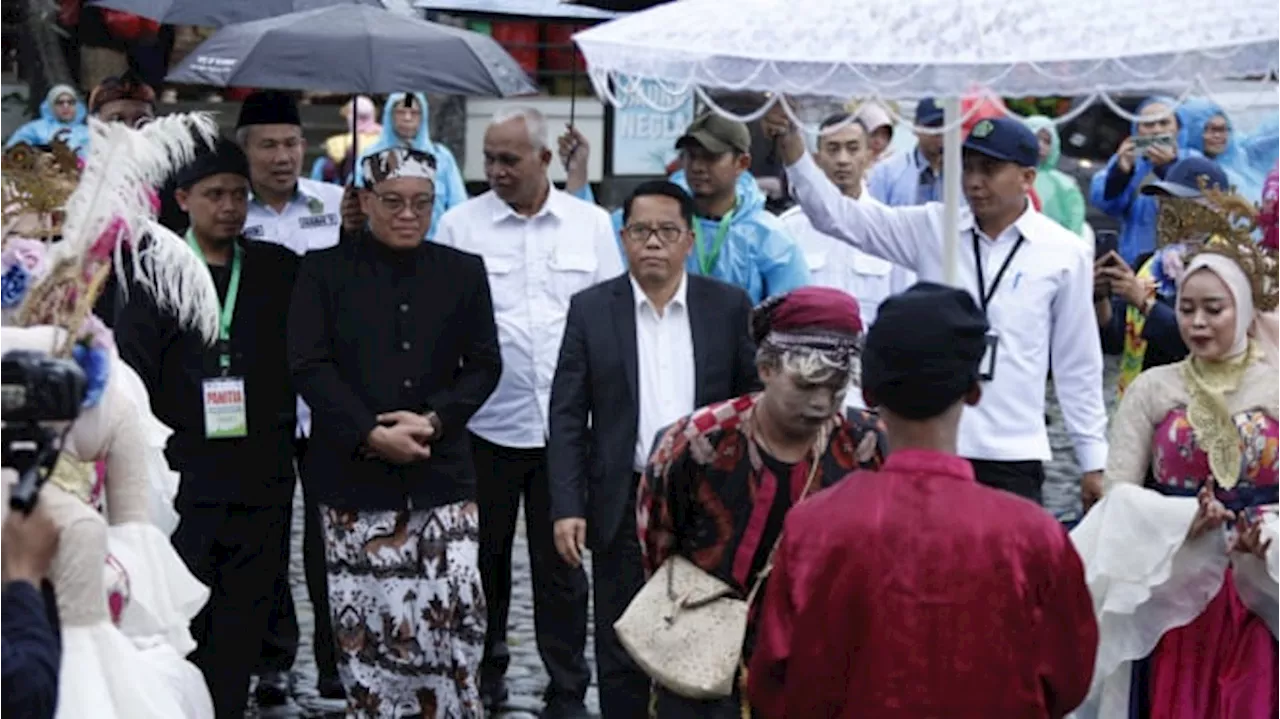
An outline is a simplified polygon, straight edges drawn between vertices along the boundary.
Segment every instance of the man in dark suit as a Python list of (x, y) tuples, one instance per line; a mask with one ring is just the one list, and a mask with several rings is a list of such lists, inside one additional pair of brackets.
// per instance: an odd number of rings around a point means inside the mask
[(571, 301), (550, 400), (549, 473), (556, 548), (567, 562), (580, 565), (584, 546), (591, 548), (597, 671), (603, 719), (624, 719), (647, 716), (649, 682), (618, 643), (612, 626), (645, 582), (635, 524), (635, 492), (657, 430), (700, 407), (758, 389), (754, 346), (749, 335), (750, 300), (741, 289), (712, 279), (687, 275), (684, 262), (696, 242), (693, 201), (684, 190), (664, 180), (640, 185), (624, 205), (622, 236), (630, 272), (576, 294)]

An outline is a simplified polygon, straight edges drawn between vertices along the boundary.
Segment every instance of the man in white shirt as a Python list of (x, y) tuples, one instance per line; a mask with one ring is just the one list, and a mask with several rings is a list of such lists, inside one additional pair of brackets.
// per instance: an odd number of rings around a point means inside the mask
[(701, 407), (759, 390), (755, 347), (749, 332), (751, 305), (745, 290), (713, 279), (687, 273), (685, 265), (694, 245), (695, 204), (690, 194), (668, 181), (651, 181), (638, 186), (623, 207), (623, 239), (630, 271), (572, 297), (551, 396), (548, 459), (552, 487), (551, 506), (557, 552), (570, 564), (580, 565), (584, 546), (592, 550), (595, 656), (603, 719), (636, 719), (647, 717), (649, 681), (618, 642), (612, 627), (644, 584), (644, 572), (636, 525), (635, 495), (655, 437), (661, 429)]
[(591, 674), (585, 659), (588, 586), (584, 568), (564, 562), (554, 550), (546, 453), (551, 386), (572, 295), (623, 272), (610, 218), (604, 210), (556, 189), (546, 175), (552, 158), (545, 118), (531, 108), (511, 108), (494, 115), (484, 137), (484, 167), (491, 190), (450, 210), (443, 217), (434, 241), (483, 256), (488, 272), (504, 365), (497, 389), (469, 423), (478, 481), (481, 530), (481, 569), (488, 608), (486, 650), (481, 669), (481, 694), (491, 711), (506, 698), (505, 675), (510, 659), (506, 638), (511, 589), (512, 547), (522, 495), (532, 571), (537, 645), (550, 679), (543, 717), (580, 717)]
[[(839, 239), (815, 230), (801, 205), (795, 205), (780, 215), (784, 225), (793, 235), (802, 248), (810, 271), (811, 284), (841, 289), (858, 299), (864, 327), (870, 327), (875, 320), (877, 307), (887, 296), (903, 291), (916, 282), (914, 275), (906, 269), (862, 251)], [(871, 152), (866, 129), (860, 120), (843, 113), (828, 117), (822, 122), (814, 156), (815, 162), (843, 195), (870, 203), (879, 203), (867, 190), (865, 173), (870, 163)]]
[[(795, 205), (780, 215), (781, 222), (803, 250), (810, 273), (810, 284), (842, 290), (858, 300), (863, 327), (871, 327), (880, 303), (890, 295), (903, 291), (915, 282), (914, 275), (900, 266), (866, 253), (836, 238), (816, 230), (800, 205)], [(878, 202), (866, 192), (864, 173), (872, 157), (866, 129), (861, 121), (846, 113), (829, 116), (821, 123), (815, 156), (817, 164), (844, 195), (869, 202)], [(855, 386), (846, 395), (845, 406), (863, 409), (862, 393)]]
[[(248, 239), (283, 246), (300, 255), (338, 245), (343, 219), (343, 188), (299, 177), (306, 147), (298, 108), (292, 96), (281, 92), (255, 92), (244, 100), (236, 127), (236, 140), (249, 159), (251, 192), (243, 235)], [(320, 532), (318, 508), (308, 501), (305, 511), (303, 551), (308, 590), (315, 612), (314, 646), (318, 668), (318, 692), (326, 699), (342, 699), (344, 695), (337, 673), (333, 634), (329, 617), (323, 543)], [(291, 690), (288, 674), (296, 657), (299, 631), (287, 575), (287, 560), (277, 584), (277, 597), (259, 665), (259, 680), (255, 692), (258, 705), (268, 707), (287, 704)], [(310, 409), (298, 398), (295, 448), (298, 467), (302, 466), (310, 429)], [(289, 530), (282, 550), (287, 558)]]
[[(963, 187), (969, 207), (960, 214), (956, 273), (958, 286), (971, 292), (987, 314), (992, 330), (984, 366), (991, 369), (981, 406), (966, 408), (960, 428), (959, 454), (972, 461), (979, 481), (1040, 501), (1044, 461), (1051, 457), (1044, 412), (1044, 387), (1052, 354), (1055, 387), (1086, 483), (1098, 481), (1107, 456), (1106, 417), (1102, 394), (1102, 357), (1092, 307), (1092, 251), (1077, 236), (1033, 209), (1028, 199), (1038, 159), (1038, 140), (1019, 120), (1000, 118), (978, 122), (964, 144)], [(780, 107), (765, 117), (765, 130), (776, 137), (793, 191), (815, 228), (914, 271), (922, 281), (942, 282), (945, 275), (943, 205), (935, 202), (916, 207), (890, 208), (843, 196), (805, 152), (804, 142)]]

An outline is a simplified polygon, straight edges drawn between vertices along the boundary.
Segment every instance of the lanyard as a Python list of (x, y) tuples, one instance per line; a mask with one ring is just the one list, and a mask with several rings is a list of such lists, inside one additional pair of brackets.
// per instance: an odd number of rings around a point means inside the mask
[(735, 207), (723, 216), (717, 228), (712, 248), (709, 255), (705, 251), (701, 222), (695, 217), (694, 231), (697, 258), (701, 274), (708, 277), (716, 265), (733, 218)]
[(979, 297), (984, 315), (987, 311), (989, 304), (1014, 257), (1025, 241), (1025, 236), (1020, 234), (1015, 244), (998, 270), (989, 290), (986, 285), (979, 248), (979, 238), (975, 229), (972, 236), (974, 258), (979, 288)]
[[(226, 295), (221, 307), (219, 322), (219, 340), (222, 350), (219, 359), (221, 369), (225, 371), (229, 369), (230, 365), (229, 345), (231, 337), (231, 326), (236, 304), (240, 282), (243, 249), (238, 242), (233, 242), (233, 254), (231, 266), (231, 274)], [(186, 240), (195, 253), (207, 264), (203, 251), (196, 240), (192, 231), (188, 230), (186, 234)]]

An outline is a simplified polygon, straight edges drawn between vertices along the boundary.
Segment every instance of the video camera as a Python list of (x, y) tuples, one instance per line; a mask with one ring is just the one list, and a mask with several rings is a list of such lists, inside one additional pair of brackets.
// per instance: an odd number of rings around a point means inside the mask
[(19, 480), (10, 493), (9, 506), (13, 509), (28, 513), (34, 508), (39, 490), (56, 463), (67, 431), (78, 416), (87, 391), (87, 379), (75, 360), (54, 358), (42, 352), (16, 350), (4, 354), (0, 359), (0, 383), (2, 390), (3, 435), (0, 439), (3, 466), (15, 469), (19, 474)]

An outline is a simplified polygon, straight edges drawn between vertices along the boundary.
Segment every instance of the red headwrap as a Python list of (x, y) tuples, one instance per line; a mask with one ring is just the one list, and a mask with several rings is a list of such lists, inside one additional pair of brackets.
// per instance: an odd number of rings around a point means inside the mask
[(863, 330), (858, 303), (852, 296), (841, 290), (824, 287), (811, 286), (797, 289), (781, 297), (778, 304), (769, 316), (769, 330), (775, 332), (824, 331), (853, 336), (861, 334)]
[(130, 73), (117, 77), (108, 77), (92, 90), (89, 101), (89, 111), (94, 114), (107, 103), (118, 100), (134, 100), (150, 104), (154, 106), (156, 97), (153, 88)]

